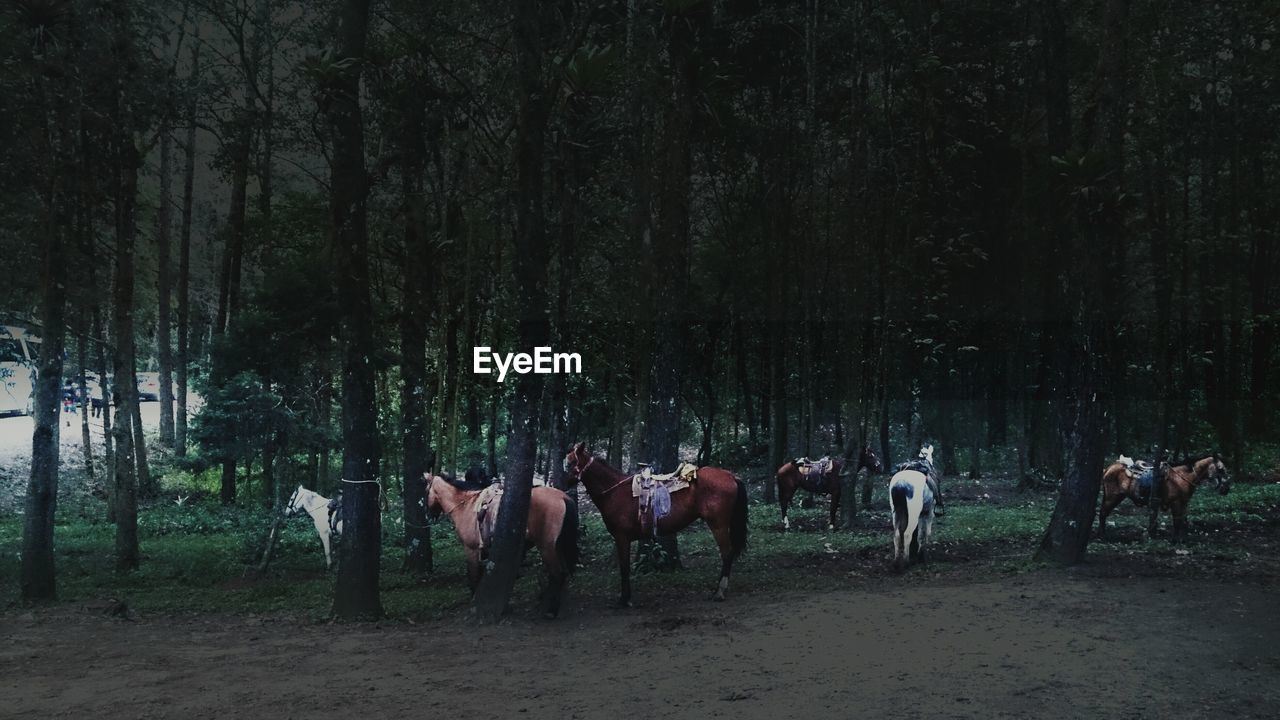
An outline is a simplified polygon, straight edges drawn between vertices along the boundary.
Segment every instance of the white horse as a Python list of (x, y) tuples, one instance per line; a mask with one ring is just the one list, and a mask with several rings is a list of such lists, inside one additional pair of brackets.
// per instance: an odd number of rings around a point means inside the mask
[(923, 560), (923, 549), (930, 538), (934, 516), (934, 494), (929, 482), (928, 474), (933, 472), (932, 458), (933, 446), (927, 445), (920, 450), (919, 460), (908, 464), (892, 476), (889, 487), (893, 517), (894, 567), (899, 570), (909, 561)]
[(331, 523), (329, 511), (330, 500), (312, 491), (306, 489), (300, 484), (292, 495), (286, 509), (286, 516), (291, 517), (302, 512), (306, 513), (311, 516), (317, 533), (323, 546), (327, 568), (331, 567), (331, 534), (341, 534), (342, 528), (342, 521), (335, 515)]

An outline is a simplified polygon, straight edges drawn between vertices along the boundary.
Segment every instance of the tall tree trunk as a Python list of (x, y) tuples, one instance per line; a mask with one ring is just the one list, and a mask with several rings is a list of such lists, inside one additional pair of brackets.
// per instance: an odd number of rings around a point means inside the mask
[[(515, 145), (516, 171), (516, 251), (512, 261), (519, 313), (519, 342), (522, 349), (546, 345), (550, 335), (545, 286), (549, 261), (543, 203), (544, 137), (547, 123), (548, 95), (543, 79), (541, 4), (513, 0), (515, 60), (519, 101)], [(505, 484), (490, 552), (492, 568), (482, 579), (474, 598), (474, 609), (479, 620), (493, 622), (503, 614), (516, 579), (524, 547), (537, 441), (537, 409), (543, 387), (542, 375), (530, 373), (516, 376), (511, 411), (512, 432), (509, 437)]]
[(1115, 245), (1123, 243), (1121, 209), (1118, 202), (1122, 189), (1125, 123), (1124, 99), (1128, 0), (1106, 0), (1103, 45), (1098, 67), (1097, 95), (1091, 116), (1085, 123), (1085, 149), (1102, 152), (1106, 169), (1103, 203), (1111, 203), (1110, 212), (1098, 212), (1097, 200), (1081, 201), (1077, 214), (1079, 244), (1075, 257), (1081, 258), (1068, 282), (1075, 327), (1068, 357), (1065, 405), (1072, 419), (1062, 432), (1068, 462), (1054, 511), (1035, 557), (1070, 565), (1081, 561), (1085, 555), (1096, 509), (1103, 459), (1103, 436), (1109, 402), (1107, 375), (1102, 365), (1113, 360), (1112, 329), (1107, 323), (1108, 314), (1115, 311), (1107, 299), (1108, 287), (1117, 275)]
[(93, 478), (95, 474), (92, 445), (92, 438), (89, 421), (91, 409), (91, 400), (88, 393), (87, 378), (88, 349), (87, 348), (89, 328), (87, 324), (87, 316), (83, 308), (80, 311), (80, 332), (77, 339), (77, 383), (79, 388), (81, 433), (82, 449), (87, 477)]
[[(180, 457), (186, 455), (188, 423), (188, 388), (190, 316), (190, 279), (191, 239), (193, 212), (197, 117), (197, 93), (191, 91), (187, 112), (187, 128), (184, 146), (183, 192), (178, 277), (178, 315), (176, 373), (177, 395), (174, 435), (175, 453)], [(190, 78), (194, 81), (200, 78), (200, 43), (197, 24), (197, 32), (192, 49)]]
[(321, 90), (320, 102), (332, 132), (331, 173), (330, 178), (332, 225), (343, 357), (342, 410), (343, 464), (341, 518), (343, 527), (333, 613), (341, 619), (374, 619), (381, 615), (379, 583), (381, 551), (380, 474), (380, 452), (375, 401), (375, 375), (369, 355), (373, 347), (373, 314), (370, 291), (366, 205), (368, 188), (364, 156), (364, 129), (359, 96), (368, 25), (369, 0), (343, 0), (338, 9), (338, 44), (335, 61), (340, 66)]
[(164, 446), (173, 447), (175, 439), (172, 384), (173, 376), (171, 334), (171, 271), (170, 254), (172, 221), (171, 162), (172, 137), (170, 125), (166, 117), (160, 129), (160, 188), (156, 220), (156, 238), (158, 262), (158, 291), (157, 344), (160, 385), (158, 395), (159, 407), (159, 441)]
[(63, 280), (66, 229), (63, 220), (66, 195), (63, 188), (60, 129), (48, 126), (47, 131), (54, 158), (46, 204), (47, 219), (43, 264), (41, 313), (43, 349), (34, 392), (35, 400), (31, 463), (25, 507), (21, 564), (21, 595), (24, 602), (56, 599), (54, 539), (54, 517), (56, 512), (59, 470), (60, 426), (65, 326), (66, 284)]
[(711, 2), (699, 1), (684, 4), (678, 11), (668, 4), (664, 21), (670, 69), (671, 91), (662, 110), (661, 152), (663, 182), (658, 195), (658, 212), (652, 259), (652, 280), (654, 292), (655, 347), (666, 349), (653, 356), (647, 430), (650, 455), (663, 471), (672, 472), (679, 460), (682, 408), (683, 355), (673, 349), (683, 347), (686, 330), (685, 300), (688, 292), (689, 255), (689, 202), (691, 163), (691, 135), (695, 103), (697, 64), (695, 53), (701, 28), (709, 17)]
[(401, 111), (404, 119), (401, 142), (402, 160), (402, 199), (405, 222), (404, 239), (403, 305), (400, 320), (401, 368), (401, 411), (404, 536), (405, 550), (404, 571), (419, 574), (433, 570), (433, 550), (426, 515), (426, 488), (423, 477), (428, 468), (428, 439), (426, 358), (427, 324), (431, 318), (428, 239), (423, 232), (423, 170), (427, 152), (423, 143), (425, 110), (421, 97), (410, 91), (402, 99)]
[[(129, 408), (134, 439), (136, 489), (144, 497), (152, 497), (156, 491), (150, 469), (145, 439), (145, 434), (141, 416), (141, 405), (137, 398), (137, 394), (135, 389), (134, 401)], [(134, 371), (132, 375), (136, 378), (136, 345), (130, 349), (129, 355)]]
[[(139, 158), (128, 124), (121, 124), (118, 130), (115, 173), (116, 213), (116, 246), (112, 338), (114, 378), (114, 467), (111, 495), (116, 524), (116, 570), (126, 572), (137, 568), (139, 564), (137, 517), (137, 498), (133, 422), (133, 409), (137, 404), (137, 392), (133, 369), (134, 244), (135, 240), (134, 214)], [(123, 106), (127, 103), (121, 94), (117, 101)]]

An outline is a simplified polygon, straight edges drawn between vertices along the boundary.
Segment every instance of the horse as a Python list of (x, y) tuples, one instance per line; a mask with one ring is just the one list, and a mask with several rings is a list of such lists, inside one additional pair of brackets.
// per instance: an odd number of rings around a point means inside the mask
[[(846, 463), (846, 458), (834, 458), (825, 472), (808, 474), (804, 472), (796, 462), (788, 462), (781, 466), (775, 475), (784, 531), (790, 529), (788, 510), (792, 499), (798, 489), (802, 487), (813, 492), (831, 496), (829, 530), (834, 530), (837, 526), (842, 490), (840, 478), (843, 474)], [(883, 473), (883, 465), (869, 445), (865, 445), (860, 454), (855, 469), (851, 472), (855, 475), (863, 468), (867, 468), (870, 475)]]
[(919, 460), (902, 465), (890, 480), (889, 487), (893, 521), (894, 558), (893, 563), (895, 570), (902, 570), (906, 562), (924, 561), (924, 547), (930, 539), (934, 517), (935, 489), (930, 476), (934, 474), (932, 462), (932, 446), (926, 445), (921, 451)]
[[(1225, 466), (1215, 453), (1173, 464), (1161, 463), (1164, 481), (1157, 491), (1161, 510), (1170, 511), (1174, 524), (1171, 538), (1174, 543), (1184, 540), (1187, 528), (1187, 508), (1193, 494), (1200, 483), (1207, 479), (1213, 479), (1219, 494), (1224, 495), (1230, 491), (1231, 484)], [(1099, 512), (1099, 538), (1105, 538), (1108, 516), (1127, 497), (1136, 505), (1145, 506), (1149, 500), (1141, 493), (1137, 477), (1130, 472), (1130, 464), (1118, 461), (1104, 469), (1102, 483), (1103, 499)]]
[[(670, 513), (654, 520), (655, 533), (675, 533), (699, 518), (705, 520), (717, 543), (721, 558), (721, 573), (714, 600), (724, 601), (733, 563), (746, 547), (748, 536), (748, 512), (746, 487), (734, 474), (721, 468), (700, 467), (690, 488), (670, 494)], [(633, 476), (624, 475), (593, 454), (581, 442), (571, 447), (564, 460), (565, 480), (571, 488), (581, 482), (600, 512), (607, 529), (614, 540), (621, 580), (619, 607), (631, 607), (630, 560), (630, 544), (648, 535), (641, 523), (639, 500), (630, 493)]]
[(305, 512), (311, 516), (317, 533), (323, 546), (327, 568), (332, 567), (331, 546), (331, 534), (341, 534), (342, 520), (335, 513), (331, 512), (331, 500), (304, 488), (300, 483), (286, 506), (285, 513), (286, 517), (291, 517), (301, 512)]
[[(563, 589), (576, 567), (579, 555), (578, 543), (579, 523), (576, 502), (558, 489), (543, 486), (532, 488), (526, 531), (526, 547), (537, 545), (550, 581), (542, 598), (544, 616), (551, 619), (558, 615)], [(427, 490), (427, 508), (430, 518), (438, 518), (442, 512), (450, 517), (465, 554), (469, 589), (474, 594), (484, 572), (485, 546), (492, 534), (498, 510), (496, 500), (501, 497), (500, 486), (489, 486), (483, 489), (468, 489), (442, 477), (424, 474)]]

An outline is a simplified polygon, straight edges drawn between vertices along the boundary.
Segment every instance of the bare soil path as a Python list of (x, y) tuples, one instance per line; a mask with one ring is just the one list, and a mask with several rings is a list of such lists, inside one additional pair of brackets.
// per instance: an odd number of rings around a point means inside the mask
[(594, 599), (576, 598), (560, 621), (535, 623), (518, 617), (499, 627), (474, 628), (462, 622), (363, 626), (301, 624), (289, 618), (217, 617), (145, 617), (130, 621), (106, 616), (99, 607), (64, 607), (0, 615), (0, 717), (229, 718), (421, 717), (466, 718), (680, 718), (941, 717), (1274, 718), (1280, 705), (1280, 623), (1275, 582), (1217, 578), (1121, 577), (1089, 566), (1077, 571), (1040, 571), (973, 582), (951, 574), (937, 582), (889, 581), (872, 588), (787, 596), (739, 595), (722, 604), (654, 597), (645, 609), (621, 611), (598, 607)]

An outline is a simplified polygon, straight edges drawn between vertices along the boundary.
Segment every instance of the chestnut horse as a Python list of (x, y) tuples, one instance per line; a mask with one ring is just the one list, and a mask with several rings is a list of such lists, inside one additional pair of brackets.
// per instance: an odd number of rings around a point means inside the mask
[[(690, 488), (671, 494), (671, 511), (656, 522), (658, 533), (673, 533), (685, 528), (698, 518), (704, 519), (711, 530), (719, 548), (722, 562), (719, 584), (714, 599), (724, 600), (733, 563), (745, 548), (748, 535), (747, 495), (745, 485), (729, 471), (713, 467), (700, 467)], [(614, 540), (621, 579), (620, 607), (631, 606), (630, 561), (631, 543), (645, 537), (639, 514), (639, 500), (631, 495), (632, 477), (616, 470), (594, 455), (581, 443), (577, 443), (565, 456), (565, 481), (572, 486), (581, 482), (600, 511), (607, 529)]]
[[(526, 532), (527, 546), (537, 545), (550, 581), (542, 598), (544, 615), (551, 619), (558, 614), (563, 588), (575, 569), (578, 559), (578, 535), (579, 529), (577, 505), (563, 491), (541, 485), (532, 489)], [(468, 583), (473, 595), (483, 574), (483, 544), (491, 530), (498, 510), (496, 506), (486, 510), (485, 527), (482, 531), (479, 513), (482, 494), (491, 491), (462, 488), (442, 477), (423, 474), (427, 485), (427, 509), (430, 517), (437, 518), (443, 511), (452, 521), (466, 558)]]
[[(798, 489), (802, 487), (816, 493), (831, 495), (829, 530), (834, 530), (837, 525), (842, 490), (841, 478), (846, 462), (846, 458), (833, 458), (829, 469), (818, 478), (806, 477), (804, 471), (794, 462), (787, 462), (777, 470), (776, 476), (778, 500), (781, 511), (784, 531), (790, 528), (788, 510), (792, 499)], [(855, 476), (862, 468), (867, 468), (870, 475), (883, 473), (883, 465), (869, 445), (865, 445), (852, 472)]]
[[(1158, 489), (1153, 488), (1151, 493), (1158, 496), (1162, 509), (1170, 512), (1174, 520), (1171, 538), (1175, 543), (1185, 539), (1187, 524), (1186, 518), (1188, 505), (1197, 487), (1206, 479), (1213, 479), (1219, 494), (1226, 495), (1231, 484), (1222, 461), (1215, 454), (1173, 465), (1163, 464), (1164, 482)], [(1144, 506), (1149, 501), (1141, 495), (1136, 477), (1131, 476), (1128, 465), (1117, 461), (1105, 469), (1102, 482), (1103, 499), (1099, 512), (1099, 538), (1105, 538), (1108, 515), (1126, 498), (1131, 499), (1135, 505)]]

